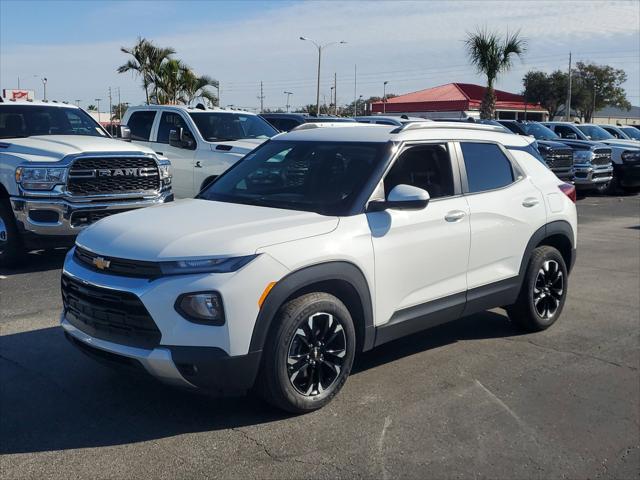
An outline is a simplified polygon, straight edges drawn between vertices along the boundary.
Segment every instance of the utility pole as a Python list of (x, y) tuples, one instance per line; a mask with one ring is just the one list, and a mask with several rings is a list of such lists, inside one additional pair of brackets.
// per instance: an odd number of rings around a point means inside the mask
[(98, 119), (98, 123), (101, 123), (100, 112), (100, 101), (103, 99), (99, 98), (96, 98), (95, 100), (97, 105)]
[(331, 105), (333, 105), (334, 101), (334, 86), (331, 86), (330, 89), (330, 97), (329, 106), (327, 114), (331, 115)]
[(354, 113), (353, 117), (357, 116), (357, 65), (358, 64), (354, 65)]
[(383, 96), (382, 100), (383, 104), (383, 114), (387, 113), (386, 112), (386, 86), (389, 82), (388, 81), (384, 81), (383, 86)]
[(338, 116), (337, 115), (338, 113), (337, 98), (337, 74), (338, 73), (334, 72), (334, 115)]
[(322, 50), (327, 47), (333, 45), (343, 45), (347, 43), (346, 41), (332, 42), (322, 45), (309, 38), (302, 36), (298, 38), (303, 41), (309, 41), (314, 44), (318, 51), (317, 81), (316, 110), (316, 115), (319, 116), (320, 114), (320, 82), (321, 62)]
[(261, 80), (260, 85), (260, 94), (258, 97), (260, 100), (260, 113), (263, 113), (264, 107), (264, 98), (263, 87), (263, 83)]
[(42, 78), (43, 86), (43, 100), (46, 101), (47, 101), (46, 91), (47, 79), (48, 78), (44, 77)]
[(111, 87), (108, 88), (109, 102), (109, 122), (111, 125), (112, 113), (112, 91)]
[(567, 101), (565, 107), (565, 120), (570, 121), (571, 98), (572, 94), (572, 71), (571, 67), (572, 59), (572, 55), (570, 51), (569, 55), (569, 59), (568, 80), (568, 90)]
[(288, 91), (284, 91), (284, 93), (286, 96), (286, 112), (289, 113), (290, 107), (290, 103), (289, 101), (290, 97), (293, 93)]
[(118, 97), (118, 121), (120, 122), (122, 118), (122, 111), (121, 96), (120, 87), (117, 87)]

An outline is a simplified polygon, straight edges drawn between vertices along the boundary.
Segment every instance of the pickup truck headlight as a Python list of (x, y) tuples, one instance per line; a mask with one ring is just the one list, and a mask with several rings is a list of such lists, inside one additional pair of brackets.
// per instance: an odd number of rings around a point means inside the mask
[(573, 153), (573, 157), (574, 163), (589, 163), (592, 161), (593, 157), (593, 153), (592, 151), (588, 151), (582, 150), (584, 151), (574, 151)]
[(18, 167), (15, 172), (15, 178), (16, 182), (22, 184), (23, 188), (34, 190), (51, 190), (55, 185), (66, 183), (67, 169), (65, 168), (53, 167), (54, 168), (44, 167)]
[(171, 166), (170, 162), (165, 162), (163, 163), (159, 163), (159, 173), (162, 184), (166, 186), (167, 185), (171, 184), (172, 175), (171, 174)]
[(175, 303), (175, 310), (186, 319), (195, 323), (199, 323), (211, 325), (223, 325), (225, 320), (223, 305), (220, 293), (212, 291), (213, 292), (198, 292), (183, 294), (179, 296)]
[(624, 151), (621, 156), (622, 160), (625, 162), (636, 162), (640, 161), (640, 150), (635, 150), (637, 151)]
[(201, 259), (173, 261), (169, 262), (163, 262), (160, 264), (163, 275), (174, 275), (200, 273), (228, 273), (237, 271), (257, 257), (257, 255), (244, 256), (225, 258)]

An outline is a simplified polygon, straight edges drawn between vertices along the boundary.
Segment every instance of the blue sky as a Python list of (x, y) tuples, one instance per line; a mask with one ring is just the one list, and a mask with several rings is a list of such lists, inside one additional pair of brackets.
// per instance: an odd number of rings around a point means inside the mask
[(311, 44), (297, 40), (301, 34), (320, 41), (347, 40), (347, 45), (328, 49), (323, 59), (321, 95), (328, 98), (335, 71), (338, 78), (338, 102), (347, 104), (354, 97), (354, 65), (358, 65), (357, 95), (382, 95), (382, 81), (389, 81), (387, 92), (403, 93), (454, 81), (480, 83), (484, 82), (467, 63), (462, 40), (467, 32), (483, 25), (501, 31), (520, 29), (529, 42), (529, 50), (522, 61), (516, 60), (513, 71), (500, 78), (498, 88), (519, 92), (523, 75), (530, 69), (565, 69), (569, 51), (574, 52), (574, 59), (608, 64), (626, 70), (630, 80), (625, 85), (631, 103), (640, 105), (640, 1), (601, 2), (595, 1), (505, 2), (371, 1), (367, 2), (275, 1), (196, 2), (144, 1), (23, 1), (0, 0), (0, 88), (14, 88), (20, 75), (22, 88), (35, 89), (37, 98), (42, 96), (42, 83), (36, 75), (48, 77), (48, 97), (63, 100), (81, 99), (84, 106), (106, 96), (108, 87), (120, 88), (123, 100), (137, 105), (144, 99), (138, 80), (129, 74), (119, 75), (114, 70), (127, 59), (118, 47), (131, 45), (142, 35), (161, 45), (175, 47), (179, 56), (198, 72), (220, 79), (222, 104), (257, 108), (260, 81), (264, 81), (265, 105), (273, 108), (285, 105), (284, 90), (294, 92), (291, 101), (294, 106), (315, 102), (316, 54)]

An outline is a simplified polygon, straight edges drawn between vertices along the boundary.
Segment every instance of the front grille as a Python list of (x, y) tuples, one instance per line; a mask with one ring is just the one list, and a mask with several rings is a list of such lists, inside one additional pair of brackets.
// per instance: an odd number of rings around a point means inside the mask
[(550, 168), (560, 168), (571, 167), (573, 164), (573, 154), (572, 150), (553, 150), (549, 155), (545, 157), (545, 161)]
[(67, 184), (67, 189), (72, 195), (114, 194), (140, 192), (155, 192), (161, 188), (158, 167), (154, 159), (146, 157), (101, 157), (99, 158), (79, 158), (72, 163), (69, 173)]
[(122, 213), (131, 210), (129, 209), (112, 209), (108, 210), (95, 210), (77, 211), (72, 213), (70, 219), (71, 225), (76, 228), (79, 227), (87, 226), (101, 219), (118, 213)]
[[(74, 255), (77, 260), (85, 266), (94, 270), (116, 275), (132, 277), (147, 278), (159, 277), (162, 273), (159, 264), (155, 262), (141, 261), (118, 258), (101, 256), (83, 248), (76, 246)], [(98, 257), (105, 261), (109, 262), (109, 266), (101, 270), (97, 268), (94, 262)]]
[(611, 149), (594, 149), (594, 156), (592, 161), (592, 165), (606, 165), (611, 163)]
[(83, 283), (64, 274), (61, 281), (62, 296), (66, 319), (75, 327), (93, 337), (112, 342), (142, 348), (151, 349), (158, 345), (161, 338), (161, 334), (145, 307), (137, 296), (132, 293), (108, 289)]

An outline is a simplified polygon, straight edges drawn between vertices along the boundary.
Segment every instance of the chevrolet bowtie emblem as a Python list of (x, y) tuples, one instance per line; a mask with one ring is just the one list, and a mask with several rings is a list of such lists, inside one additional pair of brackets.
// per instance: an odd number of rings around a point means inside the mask
[(92, 262), (97, 269), (103, 270), (110, 267), (110, 260), (107, 260), (102, 257), (95, 257)]

